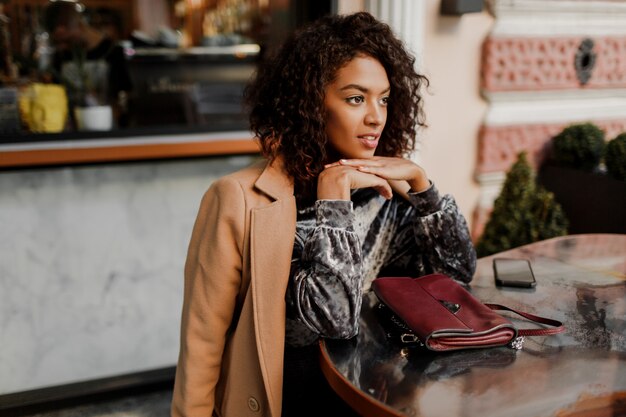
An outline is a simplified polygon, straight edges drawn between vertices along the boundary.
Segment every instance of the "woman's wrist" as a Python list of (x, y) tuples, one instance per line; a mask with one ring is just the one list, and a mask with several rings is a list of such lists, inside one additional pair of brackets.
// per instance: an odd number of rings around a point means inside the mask
[(409, 184), (411, 188), (410, 192), (414, 192), (418, 193), (422, 192), (426, 190), (430, 187), (430, 181), (427, 179), (421, 179), (419, 180), (413, 180), (409, 181)]
[(421, 167), (417, 166), (417, 171), (415, 176), (407, 181), (410, 187), (412, 192), (421, 192), (427, 190), (431, 185), (425, 171)]
[(345, 176), (339, 175), (329, 175), (325, 172), (322, 172), (318, 178), (317, 193), (317, 200), (350, 200), (350, 187)]

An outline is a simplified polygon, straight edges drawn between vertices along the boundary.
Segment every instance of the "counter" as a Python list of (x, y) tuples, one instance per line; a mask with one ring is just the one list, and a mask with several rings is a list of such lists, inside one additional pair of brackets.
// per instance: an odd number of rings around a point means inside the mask
[(202, 196), (215, 179), (246, 166), (258, 159), (258, 147), (249, 131), (175, 133), (163, 130), (161, 134), (129, 136), (116, 132), (96, 133), (81, 137), (79, 133), (58, 136), (18, 137), (10, 143), (0, 143), (0, 309), (0, 406), (7, 397), (18, 404), (24, 392), (139, 373), (157, 369), (171, 369), (177, 361), (183, 286), (183, 270), (189, 238)]
[(123, 131), (124, 135), (117, 137), (106, 137), (106, 134), (94, 135), (90, 138), (82, 139), (77, 135), (78, 139), (59, 139), (60, 135), (41, 135), (42, 140), (0, 144), (0, 169), (8, 168), (65, 165), (158, 159), (166, 159), (236, 154), (249, 154), (258, 152), (259, 148), (251, 133), (247, 131), (218, 132), (210, 133), (190, 133), (174, 135), (132, 136), (133, 132)]

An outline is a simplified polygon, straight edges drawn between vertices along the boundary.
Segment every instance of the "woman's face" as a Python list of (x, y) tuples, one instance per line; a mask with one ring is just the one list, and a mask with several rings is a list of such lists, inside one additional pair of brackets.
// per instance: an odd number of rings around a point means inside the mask
[(330, 153), (333, 157), (350, 159), (357, 158), (369, 158), (373, 156), (378, 145), (379, 140), (387, 119), (387, 105), (390, 89), (389, 81), (385, 70), (379, 61), (369, 56), (362, 55), (356, 57), (339, 69), (334, 80), (326, 86), (324, 103), (326, 111), (326, 131), (330, 148)]

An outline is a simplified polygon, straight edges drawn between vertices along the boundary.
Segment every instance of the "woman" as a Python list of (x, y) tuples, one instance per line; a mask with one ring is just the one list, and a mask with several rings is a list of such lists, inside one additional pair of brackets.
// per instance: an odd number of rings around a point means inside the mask
[(436, 271), (466, 282), (474, 275), (475, 255), (465, 222), (451, 196), (440, 196), (422, 168), (402, 156), (413, 149), (417, 126), (424, 126), (420, 88), (427, 80), (414, 72), (414, 61), (387, 26), (366, 13), (324, 18), (291, 37), (271, 60), (262, 65), (245, 95), (251, 108), (250, 121), (268, 161), (216, 180), (203, 199), (191, 239), (185, 271), (185, 293), (181, 332), (181, 347), (172, 408), (173, 416), (217, 415), (222, 417), (319, 415), (325, 410), (333, 415), (350, 415), (351, 411), (331, 392), (319, 370), (316, 343), (319, 337), (349, 338), (357, 334), (361, 295), (379, 274), (419, 275)]

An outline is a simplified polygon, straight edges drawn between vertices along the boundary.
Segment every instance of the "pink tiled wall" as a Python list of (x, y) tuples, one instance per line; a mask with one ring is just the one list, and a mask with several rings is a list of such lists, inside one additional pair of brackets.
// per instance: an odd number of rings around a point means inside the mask
[[(576, 55), (585, 36), (540, 37), (531, 35), (516, 37), (489, 36), (484, 42), (482, 52), (481, 85), (484, 92), (491, 94), (510, 92), (552, 91), (557, 93), (562, 91), (622, 89), (626, 87), (626, 36), (613, 36), (591, 37), (595, 62), (589, 79), (585, 84), (577, 77), (575, 65)], [(480, 128), (476, 173), (481, 174), (502, 172), (507, 171), (516, 159), (519, 152), (526, 151), (532, 164), (537, 168), (546, 156), (551, 138), (568, 125), (574, 123), (593, 122), (605, 131), (607, 140), (626, 130), (626, 117), (617, 119), (606, 117), (599, 119), (576, 120), (569, 123), (530, 122), (525, 124), (493, 125), (485, 124)], [(489, 216), (490, 208), (478, 207), (474, 213), (472, 233), (475, 239), (479, 237)]]
[(488, 38), (483, 45), (482, 85), (485, 90), (496, 91), (545, 90), (585, 88), (613, 88), (626, 87), (626, 37), (611, 37), (593, 38), (594, 45), (593, 52), (597, 55), (591, 78), (583, 87), (577, 78), (574, 65), (575, 57), (583, 37), (529, 37), (527, 38)]

